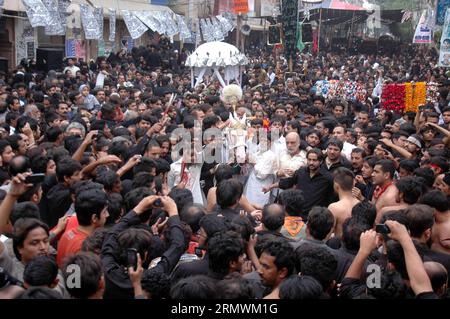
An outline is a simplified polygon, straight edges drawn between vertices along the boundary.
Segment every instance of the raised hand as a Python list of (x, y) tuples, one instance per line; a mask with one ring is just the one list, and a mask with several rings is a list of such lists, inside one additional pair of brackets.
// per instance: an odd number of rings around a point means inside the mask
[(27, 184), (26, 181), (26, 177), (32, 175), (31, 173), (24, 173), (22, 174), (18, 174), (14, 177), (13, 177), (11, 181), (10, 186), (8, 193), (8, 195), (15, 197), (19, 197), (25, 193), (28, 189), (34, 185), (32, 184)]

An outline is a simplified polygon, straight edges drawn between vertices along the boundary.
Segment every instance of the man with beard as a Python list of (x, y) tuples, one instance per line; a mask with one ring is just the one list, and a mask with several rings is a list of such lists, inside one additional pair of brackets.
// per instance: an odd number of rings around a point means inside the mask
[(355, 175), (355, 176), (360, 175), (362, 175), (362, 169), (364, 162), (365, 153), (363, 149), (359, 148), (354, 148), (351, 152), (351, 160), (352, 170)]
[(349, 161), (342, 155), (343, 143), (339, 139), (335, 138), (331, 138), (327, 144), (326, 153), (326, 158), (322, 166), (331, 173), (332, 173), (337, 169), (341, 167), (345, 167), (346, 168), (351, 169), (351, 165)]
[(328, 206), (333, 194), (333, 178), (329, 172), (322, 167), (323, 159), (322, 152), (318, 149), (312, 149), (307, 152), (307, 167), (299, 168), (292, 177), (281, 179), (279, 183), (280, 189), (287, 189), (293, 187), (295, 184), (295, 188), (302, 190), (305, 198), (304, 209), (303, 209), (306, 216), (313, 206)]
[(347, 133), (347, 129), (342, 125), (340, 124), (333, 128), (333, 137), (338, 139), (339, 140), (343, 143), (342, 151), (342, 155), (346, 157), (346, 159), (351, 160), (351, 154), (352, 150), (356, 148), (356, 146), (346, 141)]
[(443, 253), (431, 250), (432, 238), (432, 228), (435, 222), (432, 208), (427, 205), (415, 204), (406, 209), (405, 213), (408, 219), (408, 222), (411, 238), (419, 243), (418, 248), (419, 253), (423, 256), (423, 261), (432, 261), (440, 263), (446, 268), (448, 273), (450, 270), (450, 255)]
[(407, 159), (416, 159), (420, 153), (422, 146), (423, 143), (421, 137), (415, 134), (412, 134), (414, 135), (409, 136), (405, 142), (405, 147), (403, 148), (395, 144), (389, 139), (383, 138), (385, 139), (380, 139), (380, 141), (393, 150), (399, 153), (399, 154)]
[(262, 280), (262, 283), (272, 291), (263, 299), (277, 299), (278, 293), (278, 288), (281, 283), (293, 273), (294, 267), (294, 258), (293, 260), (294, 251), (291, 245), (284, 239), (276, 239), (268, 241), (263, 247), (261, 255), (259, 259), (260, 266), (258, 270)]
[[(297, 132), (292, 132), (287, 134), (285, 138), (286, 146), (286, 150), (279, 155), (278, 160), (278, 166), (279, 168), (276, 174), (278, 178), (289, 178), (293, 176), (296, 170), (306, 166), (306, 153), (304, 150), (300, 150), (300, 137)], [(263, 193), (274, 189), (273, 196), (278, 196), (276, 188), (278, 188), (278, 182), (269, 186), (263, 187)]]
[(373, 183), (376, 187), (373, 193), (372, 199), (372, 203), (377, 207), (377, 216), (382, 208), (388, 206), (393, 206), (397, 204), (397, 197), (398, 191), (393, 182), (395, 171), (395, 167), (393, 162), (389, 160), (379, 160), (376, 164), (372, 173), (372, 179)]

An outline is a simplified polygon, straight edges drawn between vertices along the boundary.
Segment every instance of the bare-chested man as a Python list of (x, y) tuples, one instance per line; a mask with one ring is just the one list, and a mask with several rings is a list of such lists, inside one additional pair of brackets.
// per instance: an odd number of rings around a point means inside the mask
[(434, 209), (434, 214), (435, 222), (432, 228), (431, 238), (432, 240), (432, 250), (448, 254), (450, 254), (450, 208), (448, 200), (444, 193), (439, 190), (432, 190), (424, 195), (422, 199), (421, 198), (421, 203), (428, 205)]
[(398, 204), (391, 206), (384, 206), (381, 210), (377, 212), (377, 221), (379, 221), (385, 212), (404, 209), (411, 205), (415, 204), (422, 196), (426, 191), (426, 185), (424, 184), (424, 180), (419, 177), (411, 176), (407, 176), (400, 179), (394, 184), (398, 191), (396, 200)]
[(352, 189), (354, 185), (354, 176), (353, 172), (348, 169), (342, 167), (337, 169), (334, 173), (334, 189), (339, 197), (339, 201), (329, 205), (328, 208), (334, 216), (336, 221), (335, 231), (335, 235), (341, 237), (342, 235), (342, 226), (344, 222), (347, 218), (351, 217), (352, 208), (361, 201), (352, 196)]
[(377, 186), (373, 194), (372, 202), (376, 207), (377, 211), (377, 215), (376, 222), (379, 222), (381, 209), (385, 207), (397, 205), (397, 198), (398, 190), (395, 186), (393, 180), (395, 172), (395, 168), (394, 163), (390, 160), (379, 160), (376, 164), (372, 173), (373, 184)]

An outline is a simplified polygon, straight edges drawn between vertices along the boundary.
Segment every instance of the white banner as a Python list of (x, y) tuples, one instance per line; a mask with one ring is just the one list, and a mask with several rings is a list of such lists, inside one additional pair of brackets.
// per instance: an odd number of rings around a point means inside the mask
[(413, 43), (418, 44), (428, 44), (432, 43), (432, 31), (430, 23), (430, 14), (429, 10), (424, 10), (422, 14), (418, 24), (416, 28), (413, 40)]
[(103, 8), (101, 7), (95, 7), (93, 13), (96, 20), (98, 24), (99, 28), (98, 30), (99, 34), (99, 40), (103, 39)]
[(109, 41), (115, 42), (115, 37), (116, 19), (116, 13), (115, 9), (109, 8)]
[(276, 16), (280, 14), (280, 0), (261, 0), (261, 11), (260, 16), (265, 17), (269, 16), (270, 17)]
[(445, 16), (444, 26), (443, 27), (441, 40), (440, 51), (438, 66), (443, 67), (450, 67), (450, 8), (447, 8)]
[(162, 33), (161, 30), (161, 25), (159, 21), (153, 17), (152, 13), (148, 11), (132, 11), (132, 15), (133, 14), (140, 20), (149, 28), (153, 31), (160, 33)]
[(101, 38), (100, 29), (97, 18), (94, 14), (94, 8), (88, 5), (82, 4), (80, 4), (80, 11), (82, 23), (85, 35), (85, 39), (93, 39), (97, 40)]
[(49, 20), (50, 14), (45, 6), (42, 2), (41, 0), (22, 0), (28, 17), (31, 25), (32, 25), (32, 27), (44, 26), (44, 27), (48, 24)]
[(121, 10), (123, 15), (124, 20), (128, 30), (132, 38), (132, 39), (136, 39), (142, 36), (148, 29), (146, 25), (144, 24), (135, 16), (128, 10)]

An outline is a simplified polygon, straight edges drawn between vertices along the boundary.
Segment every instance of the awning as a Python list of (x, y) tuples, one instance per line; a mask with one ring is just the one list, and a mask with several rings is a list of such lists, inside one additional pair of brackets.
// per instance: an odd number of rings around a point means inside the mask
[(306, 7), (300, 10), (299, 9), (302, 19), (305, 11), (310, 11), (310, 20), (318, 21), (321, 17), (322, 24), (327, 25), (336, 25), (344, 23), (359, 23), (365, 21), (371, 13), (371, 11), (359, 6), (354, 5), (350, 4), (337, 0), (324, 0), (323, 2), (309, 6), (304, 6)]
[(359, 11), (366, 11), (366, 9), (362, 7), (351, 4), (337, 0), (324, 0), (323, 2), (310, 6), (306, 4), (304, 8), (299, 11), (303, 11), (306, 10), (327, 9), (338, 10)]
[[(117, 14), (118, 18), (122, 16), (120, 10), (152, 11), (166, 11), (173, 12), (169, 7), (165, 6), (149, 4), (148, 2), (144, 2), (121, 0), (89, 0), (95, 6), (104, 8), (104, 17), (110, 16), (108, 14), (108, 8), (116, 9)], [(21, 0), (4, 0), (4, 10), (14, 11), (19, 12), (25, 12), (25, 8)], [(88, 4), (88, 2), (81, 0), (73, 0), (69, 8), (70, 8), (76, 12), (79, 12), (79, 6), (73, 4)], [(140, 0), (145, 1), (147, 0)]]

